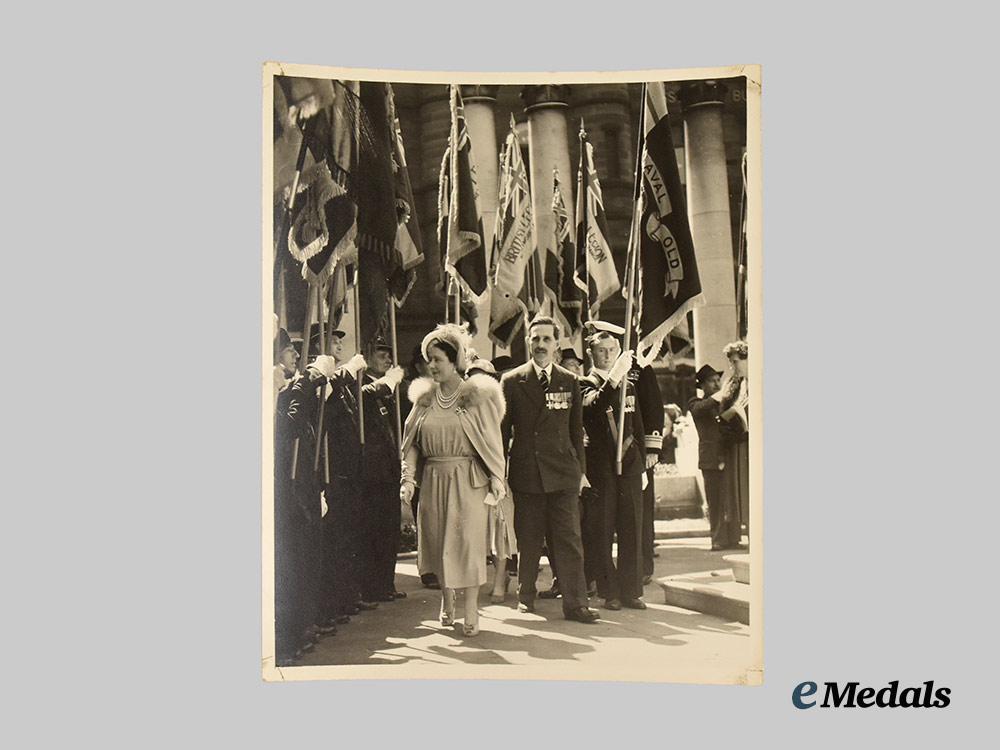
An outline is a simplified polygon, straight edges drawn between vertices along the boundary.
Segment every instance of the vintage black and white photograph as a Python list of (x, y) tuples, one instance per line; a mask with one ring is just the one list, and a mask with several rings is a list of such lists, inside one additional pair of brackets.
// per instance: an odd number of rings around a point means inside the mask
[(263, 673), (266, 680), (435, 678), (537, 679), (759, 684), (763, 676), (760, 520), (762, 512), (760, 74), (758, 66), (591, 74), (414, 73), (268, 63), (264, 67), (263, 293)]

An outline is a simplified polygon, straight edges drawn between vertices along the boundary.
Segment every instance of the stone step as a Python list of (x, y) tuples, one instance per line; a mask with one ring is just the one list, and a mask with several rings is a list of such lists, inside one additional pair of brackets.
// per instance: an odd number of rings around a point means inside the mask
[(699, 518), (697, 519), (676, 519), (668, 521), (658, 520), (654, 521), (654, 533), (655, 539), (660, 540), (700, 537), (710, 537), (710, 528), (707, 519)]
[(713, 615), (732, 621), (749, 625), (749, 609), (750, 587), (735, 580), (731, 569), (724, 569), (701, 573), (673, 576), (657, 579), (657, 584), (663, 589), (665, 604)]
[(750, 558), (749, 554), (734, 554), (723, 556), (723, 560), (732, 566), (733, 575), (735, 580), (740, 583), (749, 585), (750, 581)]

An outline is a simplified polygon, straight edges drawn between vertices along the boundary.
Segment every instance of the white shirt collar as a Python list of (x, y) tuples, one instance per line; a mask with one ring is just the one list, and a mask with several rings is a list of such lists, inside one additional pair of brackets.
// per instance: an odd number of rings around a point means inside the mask
[(552, 364), (550, 361), (549, 365), (542, 369), (532, 358), (531, 362), (533, 367), (535, 371), (536, 377), (540, 377), (541, 372), (544, 371), (549, 382), (551, 382), (552, 368)]

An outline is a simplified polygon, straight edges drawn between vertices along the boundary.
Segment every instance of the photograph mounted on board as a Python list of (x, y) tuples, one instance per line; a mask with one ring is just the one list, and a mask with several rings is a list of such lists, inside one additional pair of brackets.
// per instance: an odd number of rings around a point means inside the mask
[(262, 405), (263, 676), (267, 681), (382, 678), (614, 680), (758, 685), (763, 681), (761, 573), (762, 418), (760, 70), (758, 66), (588, 74), (416, 73), (268, 63), (264, 66)]

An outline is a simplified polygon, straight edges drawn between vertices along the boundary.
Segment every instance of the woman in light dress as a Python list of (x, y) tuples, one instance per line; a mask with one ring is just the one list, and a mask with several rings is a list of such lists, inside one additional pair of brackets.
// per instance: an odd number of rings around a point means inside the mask
[(442, 594), (440, 623), (448, 628), (455, 623), (455, 596), (458, 589), (464, 592), (464, 635), (473, 636), (479, 633), (478, 590), (487, 580), (487, 532), (490, 507), (506, 497), (505, 466), (500, 428), (505, 406), (500, 384), (487, 375), (477, 374), (463, 380), (470, 337), (463, 327), (445, 323), (426, 336), (420, 347), (431, 377), (415, 379), (408, 390), (413, 409), (407, 419), (402, 440), (403, 461), (400, 498), (407, 505), (418, 483), (421, 494), (418, 516), (418, 568), (421, 575), (434, 573), (440, 582)]

